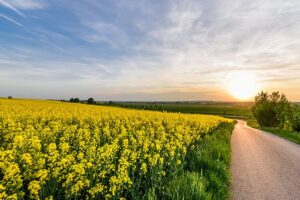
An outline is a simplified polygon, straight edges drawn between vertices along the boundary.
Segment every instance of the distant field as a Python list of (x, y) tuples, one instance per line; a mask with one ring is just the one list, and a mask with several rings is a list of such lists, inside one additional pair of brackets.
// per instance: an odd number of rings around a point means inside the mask
[(189, 103), (185, 102), (181, 103), (166, 103), (160, 102), (162, 103), (152, 102), (119, 102), (112, 105), (136, 109), (154, 110), (172, 112), (188, 113), (195, 114), (203, 114), (218, 115), (231, 118), (239, 118), (243, 119), (252, 118), (251, 107), (253, 103), (220, 103), (216, 102), (204, 103)]
[(241, 119), (246, 120), (248, 125), (254, 128), (260, 128), (251, 111), (251, 107), (253, 106), (253, 102), (115, 102), (110, 105), (115, 106), (136, 109), (153, 110), (169, 112), (189, 113), (194, 114), (205, 114), (222, 116), (228, 118), (237, 119)]
[[(116, 102), (111, 105), (116, 106), (135, 109), (153, 110), (171, 112), (187, 113), (196, 114), (202, 114), (217, 115), (229, 118), (238, 119), (242, 119), (246, 121), (248, 125), (254, 128), (262, 129), (268, 131), (286, 138), (291, 140), (299, 144), (299, 139), (295, 139), (294, 132), (282, 131), (284, 132), (274, 129), (268, 129), (260, 127), (257, 122), (252, 113), (251, 108), (253, 106), (253, 102), (208, 102)], [(293, 102), (293, 104), (300, 106), (300, 102)], [(295, 137), (299, 138), (299, 134)]]

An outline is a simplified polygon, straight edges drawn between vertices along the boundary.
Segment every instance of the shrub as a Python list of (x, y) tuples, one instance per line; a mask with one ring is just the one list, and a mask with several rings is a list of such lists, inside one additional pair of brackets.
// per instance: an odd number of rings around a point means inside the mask
[(256, 119), (260, 126), (273, 127), (277, 127), (284, 128), (287, 124), (285, 123), (289, 123), (291, 106), (285, 95), (278, 92), (274, 92), (270, 94), (266, 93), (268, 92), (262, 92), (258, 94), (255, 98), (255, 105), (252, 107), (252, 111)]

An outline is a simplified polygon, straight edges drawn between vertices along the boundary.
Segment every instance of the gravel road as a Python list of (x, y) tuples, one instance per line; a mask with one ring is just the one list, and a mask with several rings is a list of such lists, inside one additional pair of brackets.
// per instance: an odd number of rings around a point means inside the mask
[(231, 139), (232, 151), (232, 156), (231, 171), (232, 175), (231, 190), (231, 199), (236, 200), (300, 200), (300, 145), (288, 141), (272, 134), (248, 127), (245, 121), (239, 121), (236, 125)]

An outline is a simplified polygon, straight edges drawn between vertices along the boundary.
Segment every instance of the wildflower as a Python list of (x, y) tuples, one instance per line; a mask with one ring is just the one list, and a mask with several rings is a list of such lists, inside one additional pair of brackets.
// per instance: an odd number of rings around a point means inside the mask
[[(215, 128), (222, 122), (230, 122), (230, 120), (215, 116), (190, 115), (128, 110), (109, 107), (91, 106), (44, 101), (16, 100), (7, 101), (0, 98), (0, 126), (2, 141), (0, 152), (0, 170), (2, 174), (0, 184), (0, 199), (24, 199), (24, 198), (53, 200), (55, 198), (42, 187), (51, 177), (51, 181), (62, 183), (62, 189), (53, 184), (51, 190), (55, 191), (64, 190), (64, 195), (61, 199), (94, 199), (101, 198), (125, 200), (126, 196), (121, 195), (127, 194), (133, 184), (133, 180), (139, 182), (148, 181), (146, 174), (150, 172), (154, 181), (168, 175), (166, 171), (176, 170), (176, 166), (181, 165), (184, 157), (205, 134)], [(142, 176), (131, 177), (136, 174), (139, 169)]]
[(26, 154), (22, 154), (22, 159), (26, 164), (31, 165), (32, 163), (32, 158), (30, 154), (28, 153), (24, 153)]
[(48, 175), (48, 171), (46, 169), (43, 169), (39, 170), (36, 174), (37, 178), (39, 178), (39, 180), (41, 183), (45, 182), (46, 179)]
[(142, 172), (145, 174), (147, 171), (147, 164), (146, 163), (142, 163), (141, 168)]
[(56, 150), (56, 144), (54, 143), (50, 143), (48, 146), (48, 150), (50, 153)]
[(39, 192), (41, 188), (41, 187), (38, 181), (31, 181), (28, 186), (28, 190), (30, 191), (30, 197), (34, 199), (39, 199)]
[(66, 152), (66, 154), (69, 150), (69, 148), (70, 148), (68, 143), (63, 143), (60, 145), (61, 147), (62, 152)]

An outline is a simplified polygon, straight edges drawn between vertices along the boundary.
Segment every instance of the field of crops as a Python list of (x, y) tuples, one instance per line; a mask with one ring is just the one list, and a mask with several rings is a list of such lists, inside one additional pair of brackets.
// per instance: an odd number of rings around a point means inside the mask
[(159, 188), (161, 183), (181, 169), (186, 156), (203, 137), (223, 122), (231, 121), (217, 116), (180, 114), (133, 110), (118, 108), (66, 103), (51, 101), (0, 99), (0, 199), (85, 199), (89, 198), (110, 199), (131, 198), (141, 196), (151, 188)]
[(169, 102), (117, 102), (110, 104), (113, 106), (118, 106), (128, 108), (138, 109), (151, 110), (163, 111), (172, 112), (189, 113), (194, 114), (199, 114), (218, 115), (227, 117), (232, 118), (236, 118), (245, 119), (253, 117), (251, 110), (253, 103), (249, 102), (219, 102), (179, 102), (175, 103)]

